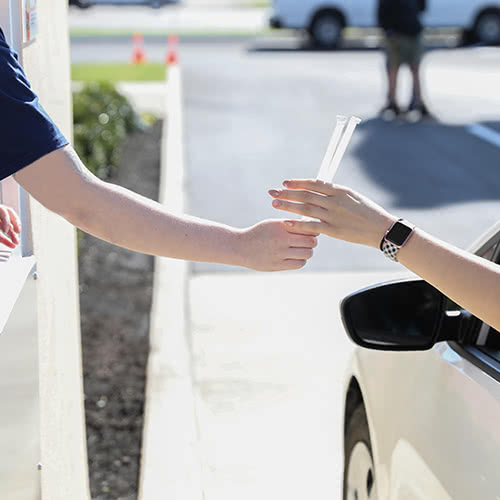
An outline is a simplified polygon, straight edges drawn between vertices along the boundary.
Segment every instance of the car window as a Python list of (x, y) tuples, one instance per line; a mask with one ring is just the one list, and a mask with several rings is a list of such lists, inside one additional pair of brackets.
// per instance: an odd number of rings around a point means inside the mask
[[(500, 332), (499, 332), (483, 322), (480, 330), (478, 340), (478, 349), (492, 358), (500, 362)], [(482, 257), (500, 264), (500, 234), (497, 234), (487, 245), (478, 252)]]

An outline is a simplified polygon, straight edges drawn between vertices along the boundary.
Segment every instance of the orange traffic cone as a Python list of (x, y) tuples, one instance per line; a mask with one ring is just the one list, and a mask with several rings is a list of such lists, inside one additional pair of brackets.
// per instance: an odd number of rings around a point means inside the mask
[(131, 58), (131, 63), (136, 65), (143, 64), (146, 59), (146, 54), (143, 45), (144, 42), (143, 35), (138, 33), (135, 33), (132, 38), (133, 42), (133, 46)]
[(179, 37), (176, 35), (169, 35), (167, 41), (167, 50), (165, 60), (165, 65), (171, 65), (179, 63), (178, 48)]

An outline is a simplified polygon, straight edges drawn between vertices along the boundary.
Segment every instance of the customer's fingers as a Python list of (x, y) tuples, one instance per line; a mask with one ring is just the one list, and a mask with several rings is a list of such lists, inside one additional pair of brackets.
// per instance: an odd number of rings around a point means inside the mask
[(320, 219), (328, 215), (328, 211), (324, 208), (306, 204), (289, 202), (275, 199), (272, 203), (272, 206), (277, 209), (294, 213), (302, 215), (309, 217)]
[(335, 195), (336, 191), (336, 187), (329, 183), (320, 180), (314, 179), (295, 179), (291, 180), (285, 180), (283, 184), (286, 188), (291, 189), (298, 190), (296, 189), (312, 191), (323, 194), (329, 196)]
[(273, 189), (268, 191), (268, 192), (273, 198), (278, 199), (299, 202), (317, 206), (327, 208), (327, 204), (329, 197), (322, 194), (318, 194), (310, 191), (302, 190), (290, 190), (286, 189), (278, 190)]

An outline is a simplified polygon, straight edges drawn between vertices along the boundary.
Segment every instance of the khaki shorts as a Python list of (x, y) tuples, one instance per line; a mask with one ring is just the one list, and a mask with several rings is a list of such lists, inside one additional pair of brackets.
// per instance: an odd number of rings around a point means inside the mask
[(387, 62), (389, 68), (397, 68), (404, 64), (411, 66), (418, 66), (421, 60), (423, 51), (421, 36), (412, 37), (404, 35), (396, 34), (387, 37), (385, 43), (387, 54)]

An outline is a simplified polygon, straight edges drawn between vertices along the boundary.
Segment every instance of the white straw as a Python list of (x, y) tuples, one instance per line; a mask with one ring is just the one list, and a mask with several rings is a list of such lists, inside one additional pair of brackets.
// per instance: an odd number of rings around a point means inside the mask
[(362, 120), (356, 117), (351, 117), (343, 134), (340, 142), (336, 150), (328, 169), (327, 173), (323, 179), (326, 182), (332, 183), (338, 169), (348, 146), (353, 134), (356, 127)]
[(326, 181), (328, 176), (329, 168), (332, 161), (341, 138), (347, 123), (347, 117), (339, 115), (337, 119), (335, 128), (330, 140), (327, 150), (324, 157), (318, 174), (317, 179)]
[[(347, 117), (339, 115), (337, 118), (337, 122), (319, 171), (317, 179), (326, 182), (332, 183), (356, 127), (362, 120), (356, 117), (351, 117), (347, 122)], [(314, 220), (314, 218), (303, 216), (302, 220)]]

